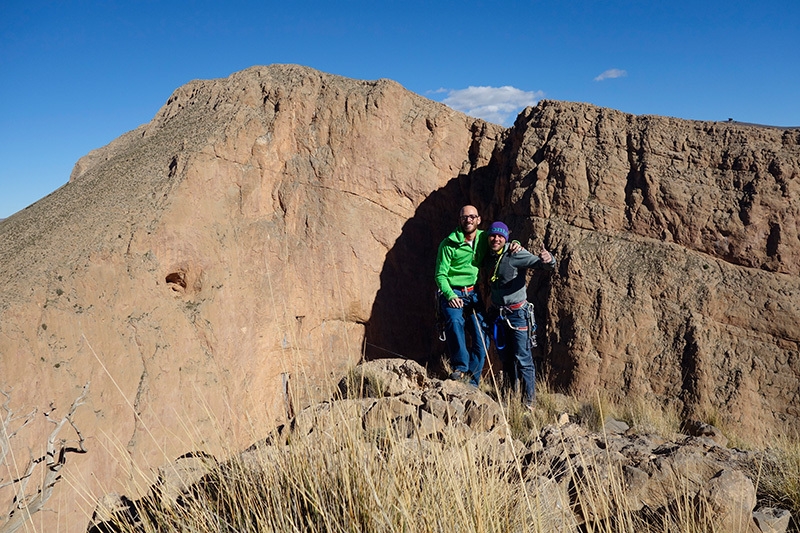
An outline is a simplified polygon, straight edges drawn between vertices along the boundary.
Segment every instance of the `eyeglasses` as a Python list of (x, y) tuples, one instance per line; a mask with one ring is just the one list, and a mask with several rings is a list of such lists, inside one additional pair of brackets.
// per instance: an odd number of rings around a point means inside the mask
[(460, 220), (463, 221), (470, 221), (479, 218), (479, 215), (475, 215), (471, 214), (469, 215), (465, 215), (460, 217)]

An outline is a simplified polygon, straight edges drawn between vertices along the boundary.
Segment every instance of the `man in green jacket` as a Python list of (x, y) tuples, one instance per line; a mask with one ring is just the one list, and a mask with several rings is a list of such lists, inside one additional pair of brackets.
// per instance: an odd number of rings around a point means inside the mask
[[(477, 386), (483, 369), (489, 340), (485, 333), (486, 327), (484, 320), (480, 298), (476, 290), (479, 269), (488, 250), (488, 243), (485, 232), (478, 229), (481, 219), (475, 206), (467, 205), (460, 210), (458, 228), (442, 241), (438, 249), (435, 271), (435, 280), (439, 290), (439, 304), (444, 320), (446, 341), (452, 369), (451, 379), (469, 382)], [(511, 247), (512, 253), (521, 248), (515, 243)], [(467, 335), (471, 336), (471, 346), (467, 346)]]

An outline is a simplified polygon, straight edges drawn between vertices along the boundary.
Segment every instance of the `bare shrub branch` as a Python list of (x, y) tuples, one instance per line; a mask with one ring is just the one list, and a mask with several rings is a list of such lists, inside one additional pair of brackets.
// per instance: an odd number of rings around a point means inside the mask
[[(52, 405), (44, 414), (46, 420), (55, 426), (48, 437), (45, 453), (39, 457), (31, 457), (21, 474), (4, 484), (0, 484), (0, 488), (11, 486), (15, 486), (15, 496), (4, 520), (0, 522), (0, 533), (12, 533), (20, 529), (31, 516), (42, 509), (51, 496), (55, 486), (61, 479), (61, 469), (66, 464), (68, 453), (82, 454), (86, 453), (84, 436), (74, 422), (74, 416), (78, 408), (83, 405), (88, 392), (89, 382), (84, 385), (81, 393), (73, 402), (67, 414), (59, 419), (52, 416), (56, 406)], [(10, 449), (10, 440), (18, 434), (20, 430), (33, 420), (36, 410), (22, 417), (17, 417), (9, 407), (10, 395), (1, 391), (7, 400), (2, 404), (6, 414), (2, 421), (2, 435), (0, 435), (0, 462), (7, 464), (6, 459)], [(62, 430), (68, 423), (77, 435), (77, 440), (68, 440), (58, 437)], [(28, 487), (38, 467), (42, 467), (43, 471), (41, 482), (29, 492)], [(12, 431), (11, 426), (20, 419), (24, 420)]]
[[(10, 394), (4, 391), (0, 390), (0, 394), (4, 395), (5, 399), (2, 407), (5, 412), (5, 415), (2, 421), (2, 432), (0, 435), (0, 464), (5, 464), (5, 459), (10, 450), (10, 440), (16, 436), (18, 432), (30, 423), (34, 418), (37, 410), (35, 409), (26, 415), (21, 417), (15, 417), (15, 413), (10, 408)], [(12, 425), (22, 418), (23, 422), (14, 430), (11, 429)], [(0, 489), (10, 484), (14, 482), (4, 483), (0, 477)]]

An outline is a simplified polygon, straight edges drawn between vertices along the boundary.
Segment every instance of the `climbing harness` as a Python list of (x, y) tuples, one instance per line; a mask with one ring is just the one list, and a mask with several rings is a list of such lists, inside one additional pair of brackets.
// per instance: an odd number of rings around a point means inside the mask
[[(446, 342), (446, 337), (445, 318), (442, 312), (442, 300), (441, 300), (443, 293), (440, 289), (437, 289), (434, 296), (436, 328), (439, 341)], [(475, 292), (476, 288), (473, 284), (469, 286), (458, 287), (456, 286), (451, 288), (463, 292), (465, 297)]]
[[(528, 331), (528, 343), (531, 348), (535, 348), (539, 345), (536, 339), (536, 333), (537, 327), (533, 311), (533, 304), (526, 301), (523, 301), (518, 303), (500, 307), (498, 315), (493, 324), (493, 336), (498, 350), (505, 349), (505, 339), (501, 342), (502, 324), (505, 323), (509, 330), (524, 331)], [(512, 313), (520, 309), (527, 309), (527, 325), (523, 327), (516, 327), (512, 325), (508, 317)]]

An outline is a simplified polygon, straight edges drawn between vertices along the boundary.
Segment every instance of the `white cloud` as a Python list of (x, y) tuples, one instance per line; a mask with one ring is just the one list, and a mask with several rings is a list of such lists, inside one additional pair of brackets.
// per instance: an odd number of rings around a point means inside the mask
[(627, 76), (627, 70), (618, 69), (614, 68), (615, 69), (610, 69), (605, 71), (596, 77), (595, 76), (594, 81), (602, 81), (607, 79), (611, 79), (623, 77)]
[(545, 94), (541, 91), (524, 91), (510, 86), (498, 87), (475, 87), (471, 86), (465, 89), (449, 90), (446, 98), (441, 101), (452, 108), (474, 117), (480, 118), (490, 122), (508, 125), (524, 107), (535, 105)]

